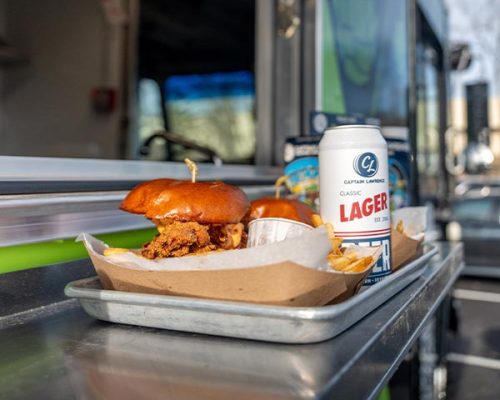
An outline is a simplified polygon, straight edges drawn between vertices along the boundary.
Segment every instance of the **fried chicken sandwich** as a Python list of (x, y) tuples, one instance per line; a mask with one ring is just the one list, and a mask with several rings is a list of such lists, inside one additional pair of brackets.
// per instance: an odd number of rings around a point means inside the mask
[(198, 182), (163, 179), (143, 183), (132, 189), (119, 208), (130, 213), (142, 214), (156, 225), (159, 233), (149, 242), (145, 244), (141, 251), (142, 256), (151, 259), (199, 254), (212, 251), (236, 249), (245, 246), (246, 238), (243, 225), (241, 221), (249, 209), (249, 202), (244, 192), (239, 188), (220, 182)]

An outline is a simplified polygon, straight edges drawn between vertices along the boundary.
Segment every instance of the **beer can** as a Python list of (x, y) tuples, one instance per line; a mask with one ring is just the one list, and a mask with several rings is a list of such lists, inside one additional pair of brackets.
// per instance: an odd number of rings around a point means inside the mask
[(383, 246), (383, 254), (364, 284), (370, 285), (379, 281), (391, 273), (391, 260), (389, 191), (388, 160), (387, 144), (378, 127), (366, 125), (344, 125), (326, 129), (319, 145), (319, 171), (320, 213), (323, 220), (333, 224), (336, 236), (344, 238), (344, 243), (350, 243), (362, 246)]

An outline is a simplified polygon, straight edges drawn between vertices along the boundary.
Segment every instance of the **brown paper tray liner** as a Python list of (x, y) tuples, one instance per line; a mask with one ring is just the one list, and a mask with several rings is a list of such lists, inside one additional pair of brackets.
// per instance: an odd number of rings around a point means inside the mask
[(102, 285), (106, 289), (130, 292), (156, 294), (263, 304), (299, 307), (315, 307), (342, 301), (350, 297), (358, 291), (373, 266), (368, 267), (363, 273), (351, 274), (322, 271), (309, 268), (290, 262), (284, 262), (260, 267), (203, 271), (147, 271), (124, 268), (90, 255)]

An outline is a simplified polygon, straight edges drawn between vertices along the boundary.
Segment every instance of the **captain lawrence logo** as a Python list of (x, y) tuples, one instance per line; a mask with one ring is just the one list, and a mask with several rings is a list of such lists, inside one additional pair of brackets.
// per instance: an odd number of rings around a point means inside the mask
[(388, 208), (387, 199), (387, 193), (384, 192), (365, 199), (362, 201), (358, 201), (351, 204), (340, 204), (340, 222), (347, 222), (368, 217), (373, 214), (379, 212)]

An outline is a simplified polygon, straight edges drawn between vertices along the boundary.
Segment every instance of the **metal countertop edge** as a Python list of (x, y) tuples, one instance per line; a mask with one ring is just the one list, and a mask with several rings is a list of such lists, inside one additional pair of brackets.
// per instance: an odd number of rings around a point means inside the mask
[(400, 353), (389, 369), (387, 370), (382, 379), (372, 392), (368, 398), (369, 400), (377, 398), (378, 395), (385, 385), (386, 385), (396, 369), (400, 364), (406, 354), (419, 337), (425, 325), (433, 314), (441, 304), (445, 297), (450, 291), (452, 287), (455, 283), (465, 265), (463, 262), (453, 273), (452, 278), (445, 286), (443, 290), (425, 316), (410, 337), (406, 345), (401, 349)]
[(76, 299), (67, 299), (46, 305), (39, 306), (33, 309), (18, 312), (10, 315), (0, 316), (0, 330), (23, 324), (27, 322), (31, 322), (57, 314), (69, 310), (79, 308), (79, 304)]
[[(7, 209), (23, 207), (35, 207), (73, 204), (92, 203), (111, 203), (113, 204), (121, 202), (129, 192), (129, 190), (116, 190), (104, 191), (79, 192), (44, 193), (26, 194), (0, 194), (0, 209)], [(275, 191), (274, 184), (270, 183), (266, 185), (258, 183), (254, 184), (246, 183), (239, 185), (243, 191), (251, 194), (270, 190)]]
[[(128, 191), (137, 185), (149, 179), (145, 179), (139, 180), (118, 180), (114, 181), (106, 180), (88, 180), (90, 181), (82, 180), (69, 181), (45, 180), (40, 181), (34, 180), (16, 180), (8, 181), (0, 179), (0, 192), (4, 195), (12, 195), (53, 194), (64, 192), (80, 193), (84, 194), (88, 192), (103, 191)], [(276, 179), (278, 178), (279, 174), (267, 177), (233, 178), (229, 177), (218, 179), (223, 181), (228, 184), (240, 186), (257, 186), (268, 185), (273, 186)]]
[[(456, 268), (451, 275), (448, 281), (432, 306), (427, 312), (413, 332), (404, 347), (400, 350), (398, 355), (390, 367), (384, 374), (382, 378), (369, 395), (368, 399), (374, 399), (387, 383), (394, 371), (399, 365), (407, 352), (419, 336), (425, 324), (441, 303), (459, 276), (465, 265), (463, 260)], [(362, 346), (356, 354), (358, 355), (363, 354), (378, 341), (387, 329), (387, 327), (391, 325), (400, 318), (404, 310), (408, 309), (408, 307), (422, 292), (428, 288), (428, 284), (437, 274), (442, 273), (444, 267), (441, 267), (427, 277), (422, 276), (418, 279), (425, 279), (425, 284), (418, 288), (409, 298), (400, 309), (401, 311), (388, 319), (381, 329), (379, 329), (378, 334), (374, 336)], [(324, 398), (333, 391), (336, 385), (353, 366), (360, 361), (361, 356), (352, 359), (341, 369), (333, 380), (327, 383), (321, 393), (318, 394), (318, 398)], [(455, 247), (440, 264), (443, 265), (454, 262), (459, 254), (463, 251), (463, 245)], [(431, 268), (436, 265), (431, 264), (425, 268)]]

